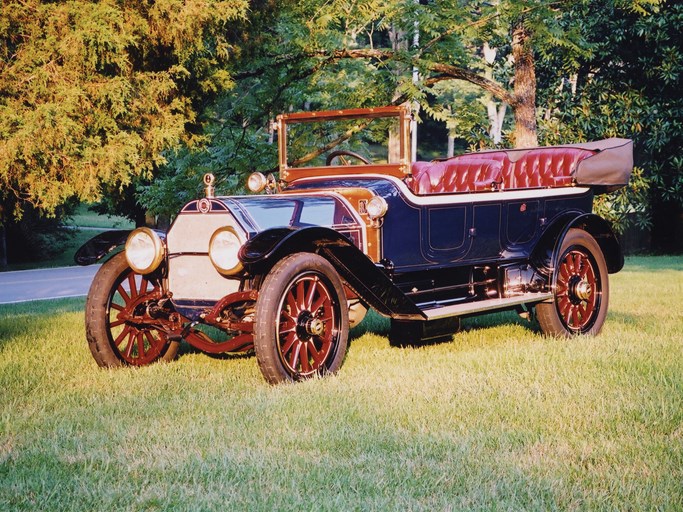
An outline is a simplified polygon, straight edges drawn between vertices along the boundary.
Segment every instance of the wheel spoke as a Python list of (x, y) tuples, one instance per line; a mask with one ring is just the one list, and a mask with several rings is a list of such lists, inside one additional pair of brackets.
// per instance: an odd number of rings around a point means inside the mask
[(128, 280), (130, 291), (130, 295), (133, 299), (137, 297), (138, 296), (137, 287), (135, 279), (135, 274), (131, 272), (128, 276)]
[(297, 317), (301, 311), (296, 301), (291, 289), (286, 298), (285, 305), (289, 307), (288, 314), (293, 318)]
[(310, 311), (315, 314), (321, 307), (325, 306), (325, 309), (329, 309), (330, 304), (329, 303), (329, 298), (327, 294), (325, 293), (321, 293), (319, 298), (316, 302), (316, 303), (312, 305)]
[(578, 306), (573, 305), (571, 309), (571, 317), (572, 319), (571, 323), (573, 327), (578, 328), (580, 325)]
[(141, 295), (143, 295), (146, 293), (149, 282), (146, 278), (143, 277), (141, 280), (139, 291), (140, 296)]
[(569, 272), (567, 260), (565, 258), (565, 261), (561, 264), (560, 268), (560, 272), (559, 276), (558, 281), (561, 280), (564, 282), (568, 281), (568, 280), (570, 276), (570, 272)]
[(290, 332), (286, 337), (285, 340), (286, 340), (281, 349), (281, 353), (286, 356), (289, 353), (296, 341), (298, 341), (298, 338), (294, 332)]
[(161, 350), (167, 341), (159, 334), (154, 335), (151, 330), (144, 331), (147, 338), (150, 348), (149, 349), (149, 353), (156, 355), (161, 352)]
[(126, 359), (130, 360), (131, 355), (136, 339), (136, 333), (131, 329), (130, 333), (129, 334), (127, 344), (125, 350), (123, 354), (124, 355)]
[(324, 348), (324, 346), (318, 351), (314, 346), (309, 346), (308, 349), (312, 359), (313, 359), (314, 367), (317, 371), (323, 364), (325, 360), (327, 352)]
[(559, 301), (558, 300), (558, 305), (560, 313), (563, 317), (566, 317), (568, 309), (571, 307), (571, 302), (566, 294), (565, 296), (561, 297)]
[(137, 358), (141, 358), (143, 357), (145, 353), (144, 338), (143, 333), (139, 331), (136, 337), (137, 339), (137, 345), (138, 349)]
[(122, 283), (118, 286), (117, 290), (119, 294), (120, 294), (125, 304), (127, 304), (131, 299), (123, 287)]
[(582, 269), (585, 264), (585, 256), (581, 253), (576, 251), (575, 256), (576, 273), (580, 274)]
[(306, 309), (311, 312), (315, 311), (315, 308), (313, 306), (313, 301), (318, 290), (319, 277), (315, 277), (310, 281), (308, 293), (306, 297), (304, 309)]
[(293, 332), (296, 330), (296, 320), (286, 313), (287, 312), (282, 311), (281, 316), (285, 319), (280, 321), (279, 331), (280, 335)]
[(121, 332), (114, 341), (114, 345), (118, 348), (121, 343), (126, 336), (131, 332), (131, 327), (127, 325), (126, 325)]
[(588, 304), (587, 302), (583, 302), (577, 306), (578, 312), (580, 314), (581, 322), (582, 324), (586, 322), (589, 316), (589, 311)]
[(305, 280), (301, 279), (296, 283), (295, 300), (297, 304), (298, 311), (300, 312), (306, 310), (305, 300), (306, 296), (305, 289)]
[(308, 351), (309, 343), (301, 343), (301, 349), (299, 355), (299, 360), (301, 365), (302, 373), (309, 373), (312, 369), (310, 364)]
[(297, 371), (299, 356), (302, 344), (302, 343), (298, 341), (298, 338), (294, 338), (296, 342), (294, 348), (291, 352), (290, 356), (288, 360), (290, 368), (294, 371)]

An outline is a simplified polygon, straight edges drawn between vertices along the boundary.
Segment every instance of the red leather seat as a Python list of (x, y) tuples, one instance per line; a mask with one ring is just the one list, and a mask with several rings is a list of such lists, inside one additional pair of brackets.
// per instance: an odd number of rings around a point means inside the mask
[(465, 154), (445, 161), (427, 162), (417, 162), (413, 163), (411, 187), (414, 193), (421, 195), (481, 191), (568, 186), (573, 183), (573, 174), (580, 161), (594, 154), (594, 151), (577, 148), (563, 147), (528, 149), (514, 162), (509, 158), (520, 155), (514, 152), (498, 151)]
[(500, 181), (501, 177), (501, 170), (500, 163), (492, 160), (483, 160), (473, 161), (454, 159), (446, 161), (434, 162), (429, 165), (414, 166), (413, 180), (413, 191), (419, 195), (493, 190)]
[(495, 190), (502, 180), (501, 167), (501, 161), (489, 158), (484, 158), (477, 154), (469, 154), (444, 161), (428, 162), (414, 162), (412, 169), (412, 188), (415, 193), (420, 195)]
[(570, 148), (558, 147), (556, 148), (542, 148), (530, 150), (514, 163), (513, 169), (503, 178), (503, 188), (509, 189), (554, 187), (571, 185), (573, 180), (573, 174), (580, 161), (594, 154), (594, 151), (577, 148)]

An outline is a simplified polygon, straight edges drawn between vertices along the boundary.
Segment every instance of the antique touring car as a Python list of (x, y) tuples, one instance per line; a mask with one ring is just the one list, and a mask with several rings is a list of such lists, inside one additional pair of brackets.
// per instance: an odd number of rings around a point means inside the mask
[(167, 233), (145, 228), (104, 233), (84, 245), (75, 256), (78, 263), (90, 265), (124, 242), (126, 248), (103, 264), (92, 283), (86, 306), (87, 339), (95, 360), (100, 366), (139, 365), (175, 358), (181, 339), (208, 354), (254, 350), (261, 370), (268, 383), (297, 380), (339, 370), (346, 353), (349, 327), (361, 321), (368, 307), (391, 319), (390, 342), (401, 345), (453, 335), (462, 316), (511, 308), (528, 317), (534, 311), (543, 333), (559, 336), (599, 333), (606, 316), (608, 304), (608, 274), (621, 270), (624, 261), (617, 239), (607, 223), (591, 212), (594, 196), (626, 185), (632, 169), (632, 144), (626, 139), (610, 139), (591, 143), (519, 150), (492, 150), (427, 162), (411, 162), (411, 113), (404, 107), (380, 108), (284, 114), (278, 117), (279, 178), (255, 173), (249, 178), (248, 189), (265, 194), (232, 197), (215, 195), (212, 175), (205, 176), (205, 196), (183, 206)]

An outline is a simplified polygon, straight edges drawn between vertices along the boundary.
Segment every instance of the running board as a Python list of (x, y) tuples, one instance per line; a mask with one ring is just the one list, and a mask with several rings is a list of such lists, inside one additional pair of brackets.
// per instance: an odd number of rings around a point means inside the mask
[(477, 301), (466, 303), (423, 310), (428, 320), (435, 320), (455, 316), (460, 316), (492, 310), (503, 309), (529, 303), (536, 303), (553, 298), (553, 293), (529, 293), (513, 297), (492, 299)]

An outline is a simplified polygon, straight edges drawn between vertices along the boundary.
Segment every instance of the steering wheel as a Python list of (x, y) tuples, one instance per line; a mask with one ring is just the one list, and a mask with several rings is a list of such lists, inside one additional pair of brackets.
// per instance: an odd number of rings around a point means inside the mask
[(329, 166), (334, 159), (338, 158), (342, 165), (352, 165), (345, 157), (350, 157), (359, 160), (363, 163), (367, 165), (372, 163), (369, 159), (357, 153), (351, 151), (345, 150), (339, 150), (331, 152), (327, 157), (326, 160), (326, 165)]

